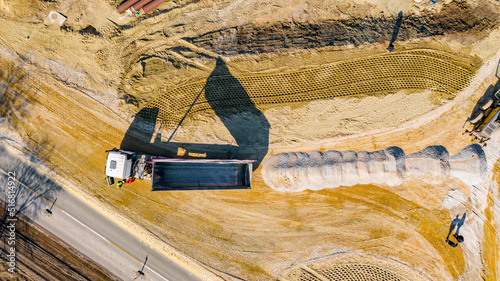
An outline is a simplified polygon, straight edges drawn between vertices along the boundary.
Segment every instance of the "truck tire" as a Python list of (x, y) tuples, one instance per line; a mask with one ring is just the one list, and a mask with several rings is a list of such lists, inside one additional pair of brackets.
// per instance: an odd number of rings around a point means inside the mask
[(484, 111), (483, 112), (483, 116), (489, 116), (489, 115), (493, 110), (493, 108), (490, 108)]
[(108, 186), (110, 186), (114, 184), (114, 178), (112, 177), (107, 176), (106, 178), (107, 180)]
[(470, 119), (470, 123), (473, 124), (477, 123), (481, 120), (484, 115), (485, 114), (481, 111), (479, 111), (473, 115)]
[(492, 99), (488, 99), (484, 101), (481, 105), (481, 110), (485, 110), (489, 108), (493, 104), (493, 100)]

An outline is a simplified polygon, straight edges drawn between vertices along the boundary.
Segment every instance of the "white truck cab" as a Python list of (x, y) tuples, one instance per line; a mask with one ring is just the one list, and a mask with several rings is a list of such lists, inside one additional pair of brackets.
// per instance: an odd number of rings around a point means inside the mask
[[(109, 186), (114, 185), (114, 178), (121, 179), (150, 179), (152, 183), (152, 191), (187, 190), (222, 189), (251, 189), (251, 183), (254, 160), (220, 159), (206, 159), (170, 158), (143, 154), (136, 152), (115, 149), (108, 151), (105, 173)], [(119, 189), (124, 182), (120, 180), (118, 186)]]
[(108, 154), (106, 164), (106, 176), (114, 178), (125, 179), (129, 178), (131, 176), (132, 166), (132, 159), (128, 159), (128, 154), (117, 151), (110, 151)]

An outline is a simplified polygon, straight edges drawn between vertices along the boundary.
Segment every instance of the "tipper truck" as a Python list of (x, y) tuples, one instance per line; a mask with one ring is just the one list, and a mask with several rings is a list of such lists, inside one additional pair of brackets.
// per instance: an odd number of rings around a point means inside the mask
[(154, 156), (123, 150), (114, 149), (106, 152), (108, 152), (106, 164), (106, 173), (108, 184), (112, 185), (114, 182), (114, 178), (123, 179), (150, 179), (152, 182), (152, 191), (185, 190), (216, 189), (247, 189), (251, 188), (252, 169), (254, 160), (216, 159), (183, 159)]
[[(481, 145), (486, 146), (486, 142), (490, 139), (491, 135), (500, 128), (500, 89), (497, 88), (495, 94), (486, 94), (479, 99), (470, 117), (465, 121), (472, 124), (473, 128), (469, 131), (468, 129), (464, 132), (473, 137), (473, 141), (477, 139)], [(500, 79), (500, 62), (498, 63), (496, 77)], [(496, 88), (492, 86), (492, 90)]]

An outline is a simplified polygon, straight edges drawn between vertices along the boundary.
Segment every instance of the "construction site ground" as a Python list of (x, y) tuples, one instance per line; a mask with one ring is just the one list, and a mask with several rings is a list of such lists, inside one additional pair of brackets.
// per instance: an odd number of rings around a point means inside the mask
[[(397, 146), (409, 154), (431, 145), (442, 145), (453, 155), (472, 142), (462, 127), (478, 99), (497, 84), (496, 69), (500, 57), (497, 1), (438, 1), (437, 5), (423, 1), (334, 0), (330, 1), (243, 1), (183, 0), (166, 2), (153, 12), (139, 17), (116, 13), (116, 1), (54, 1), (0, 0), (0, 89), (2, 94), (0, 132), (2, 142), (36, 157), (59, 176), (54, 180), (136, 235), (206, 280), (320, 280), (347, 277), (350, 271), (388, 280), (497, 280), (499, 276), (499, 196), (500, 168), (498, 160), (500, 144), (494, 137), (484, 149), (488, 162), (488, 176), (482, 185), (470, 186), (451, 176), (444, 183), (432, 184), (410, 179), (395, 187), (373, 184), (291, 193), (275, 192), (262, 181), (262, 160), (282, 152), (339, 150), (372, 151)], [(251, 190), (151, 192), (150, 180), (138, 181), (120, 188), (107, 186), (104, 174), (106, 151), (114, 147), (173, 157), (249, 158), (258, 160)], [(466, 240), (455, 248), (444, 243), (452, 219), (467, 212), (467, 219), (461, 231)], [(49, 11), (56, 10), (68, 18), (62, 27), (42, 24)], [(386, 51), (395, 33), (394, 52)]]

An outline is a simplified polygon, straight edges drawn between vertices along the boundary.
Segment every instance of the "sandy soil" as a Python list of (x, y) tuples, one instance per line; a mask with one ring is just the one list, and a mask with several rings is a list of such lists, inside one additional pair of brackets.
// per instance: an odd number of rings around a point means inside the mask
[[(499, 275), (497, 230), (498, 226), (498, 150), (488, 150), (488, 181), (473, 187), (451, 177), (441, 184), (430, 184), (415, 179), (396, 186), (374, 184), (292, 193), (275, 192), (264, 183), (260, 168), (254, 172), (254, 187), (250, 190), (151, 193), (149, 182), (137, 182), (120, 190), (107, 186), (103, 178), (105, 150), (120, 146), (125, 139), (132, 137), (134, 143), (160, 153), (172, 148), (165, 144), (173, 129), (142, 127), (133, 115), (171, 89), (212, 77), (219, 54), (231, 76), (273, 74), (306, 70), (328, 64), (386, 54), (399, 11), (403, 13), (400, 35), (395, 43), (395, 51), (429, 49), (450, 54), (457, 63), (468, 67), (475, 76), (464, 90), (459, 86), (450, 94), (428, 89), (408, 89), (351, 97), (333, 98), (274, 105), (257, 105), (223, 111), (207, 110), (189, 115), (176, 132), (174, 152), (185, 143), (209, 144), (197, 152), (208, 156), (215, 145), (226, 145), (237, 151), (245, 130), (238, 123), (250, 124), (256, 120), (268, 131), (268, 136), (262, 159), (281, 152), (338, 150), (373, 151), (397, 145), (409, 155), (431, 145), (443, 145), (452, 156), (471, 142), (462, 133), (462, 125), (477, 101), (497, 80), (494, 76), (498, 59), (497, 47), (500, 37), (496, 19), (500, 9), (491, 1), (440, 1), (437, 5), (414, 1), (282, 1), (270, 3), (263, 1), (177, 1), (165, 3), (156, 12), (137, 18), (116, 13), (113, 5), (102, 1), (62, 1), (53, 2), (0, 0), (0, 56), (2, 89), (12, 96), (18, 93), (27, 98), (25, 103), (15, 104), (15, 113), (8, 116), (10, 128), (18, 134), (1, 133), (15, 144), (38, 156), (45, 164), (59, 175), (69, 189), (136, 234), (169, 254), (207, 279), (246, 280), (276, 279), (295, 267), (334, 253), (356, 252), (377, 257), (389, 257), (412, 268), (424, 277), (439, 280), (495, 280)], [(452, 219), (466, 211), (468, 219), (461, 229), (466, 241), (455, 249), (444, 243)], [(64, 27), (44, 26), (42, 21), (52, 8), (69, 17)], [(307, 41), (291, 40), (289, 46), (270, 44), (284, 31)], [(328, 46), (326, 33), (332, 30), (335, 38), (357, 38)], [(324, 33), (308, 38), (301, 35), (315, 26)], [(233, 38), (260, 38), (237, 45)], [(92, 34), (81, 31), (91, 24), (97, 30)], [(234, 37), (239, 28), (252, 36)], [(3, 107), (2, 115), (14, 111)], [(219, 149), (226, 156), (227, 146)], [(258, 48), (266, 41), (268, 48)]]

